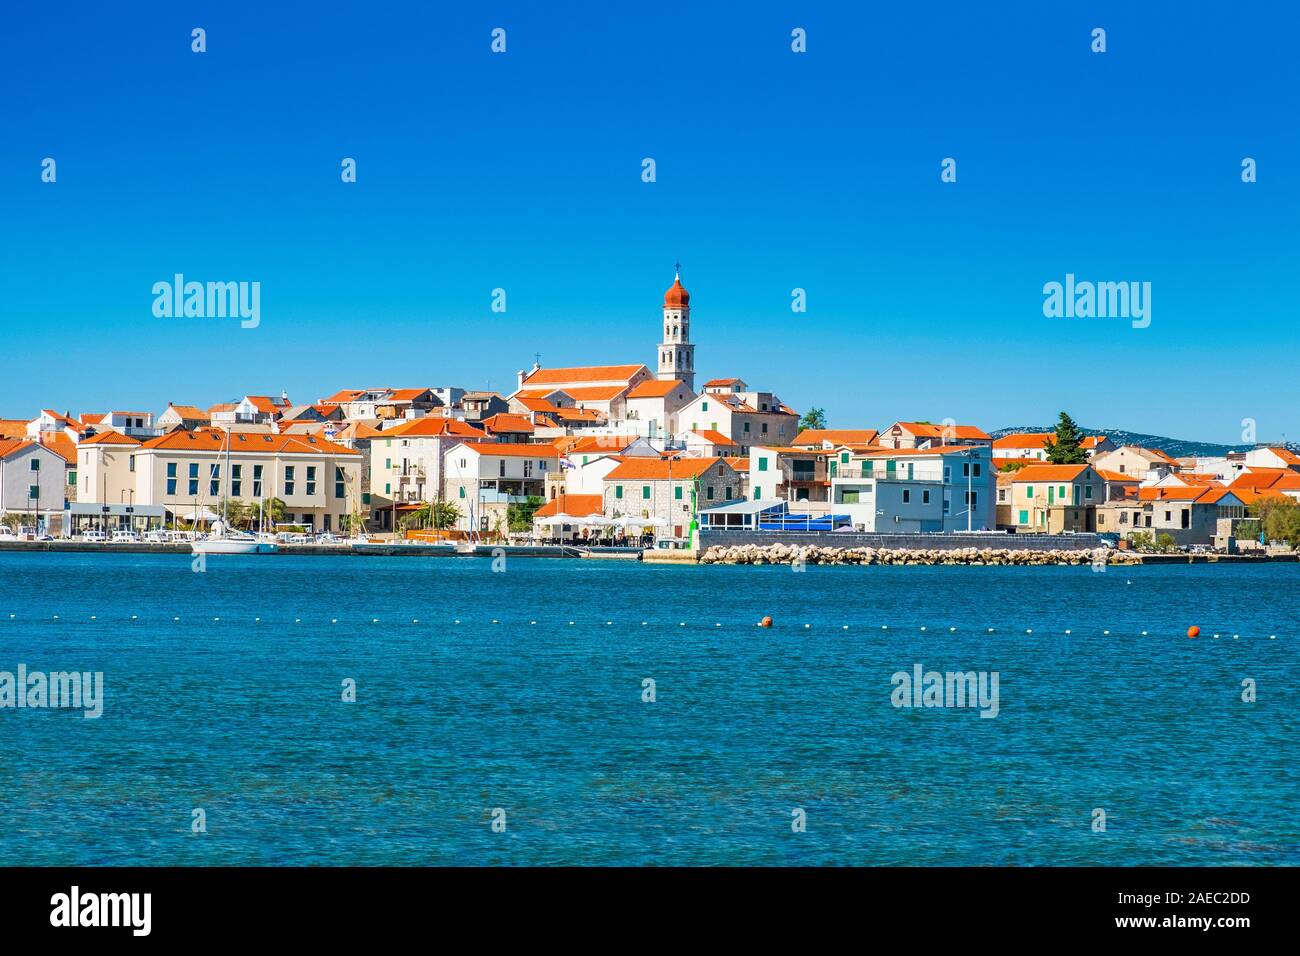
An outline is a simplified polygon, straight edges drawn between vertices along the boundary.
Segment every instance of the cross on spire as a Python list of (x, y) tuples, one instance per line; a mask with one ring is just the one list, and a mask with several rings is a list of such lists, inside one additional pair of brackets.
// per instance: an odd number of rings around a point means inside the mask
[(675, 266), (676, 278), (680, 279), (681, 264), (679, 260), (675, 262)]

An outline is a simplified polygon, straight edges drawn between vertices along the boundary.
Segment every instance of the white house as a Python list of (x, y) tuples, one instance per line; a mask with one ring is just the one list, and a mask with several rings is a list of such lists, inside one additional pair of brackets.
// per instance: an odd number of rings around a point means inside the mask
[(37, 442), (19, 439), (0, 439), (0, 514), (16, 513), (24, 516), (24, 525), (57, 534), (65, 504), (65, 459)]
[(547, 475), (559, 468), (559, 451), (553, 445), (465, 441), (451, 447), (444, 454), (445, 497), (461, 511), (456, 527), (466, 531), (507, 533), (507, 510), (511, 504), (524, 503), (533, 497), (545, 498)]
[(831, 501), (827, 507), (832, 513), (849, 515), (856, 529), (881, 533), (992, 530), (996, 522), (996, 473), (988, 445), (948, 445), (930, 449), (909, 448), (854, 451), (848, 463), (837, 462), (837, 473), (831, 477)]

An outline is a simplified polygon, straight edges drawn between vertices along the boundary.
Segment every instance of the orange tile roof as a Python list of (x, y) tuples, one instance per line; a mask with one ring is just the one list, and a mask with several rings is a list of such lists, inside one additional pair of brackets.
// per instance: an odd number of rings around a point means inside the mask
[(61, 432), (53, 434), (42, 434), (39, 440), (40, 444), (50, 449), (70, 463), (75, 463), (77, 455), (76, 450), (76, 444), (65, 434)]
[(36, 443), (29, 440), (21, 439), (0, 439), (0, 459), (6, 458), (14, 453), (23, 449), (29, 446), (34, 446)]
[(603, 496), (598, 494), (570, 494), (564, 493), (548, 501), (534, 513), (534, 518), (555, 516), (561, 514), (577, 517), (582, 517), (603, 512)]
[(1014, 479), (1015, 483), (1041, 481), (1045, 482), (1058, 481), (1071, 481), (1079, 477), (1089, 466), (1085, 464), (1068, 465), (1034, 464), (1025, 467), (1014, 473)]
[(577, 382), (628, 381), (646, 366), (642, 364), (538, 369), (525, 377), (524, 386), (550, 385)]
[(741, 384), (744, 380), (734, 377), (728, 378), (718, 378), (710, 380), (705, 383), (705, 387), (722, 387), (737, 384)]
[(82, 440), (78, 445), (97, 445), (101, 444), (124, 445), (141, 445), (141, 441), (133, 437), (125, 435), (115, 431), (108, 430)]
[(501, 443), (482, 441), (464, 441), (462, 446), (483, 455), (506, 457), (559, 458), (559, 450), (552, 445), (543, 443)]
[(25, 420), (14, 420), (0, 419), (0, 438), (24, 438), (26, 435), (26, 429), (29, 422)]
[(712, 429), (696, 429), (691, 432), (701, 437), (707, 441), (715, 445), (730, 447), (734, 447), (739, 446), (737, 442), (717, 431)]
[(594, 409), (560, 408), (549, 414), (565, 422), (602, 422), (606, 420), (606, 416)]
[(994, 439), (993, 448), (1045, 448), (1050, 440), (1055, 440), (1055, 434), (1050, 432), (1042, 433), (1017, 433)]
[(750, 460), (746, 457), (726, 457), (722, 458), (737, 472), (746, 472), (750, 470)]
[[(358, 452), (320, 437), (292, 435), (275, 435), (268, 432), (249, 433), (245, 432), (233, 432), (230, 436), (231, 452), (248, 453), (359, 455)], [(208, 451), (225, 451), (226, 432), (218, 429), (201, 429), (194, 431), (178, 430), (145, 442), (140, 446), (142, 451), (148, 449)]]
[(482, 421), (483, 428), (490, 433), (496, 432), (521, 433), (530, 433), (534, 431), (534, 425), (528, 418), (522, 415), (506, 413), (499, 413)]
[(351, 389), (345, 389), (339, 391), (328, 397), (321, 400), (324, 404), (340, 404), (354, 401), (356, 398), (365, 393), (365, 390)]
[(1148, 486), (1138, 488), (1138, 499), (1144, 501), (1177, 500), (1196, 500), (1210, 490), (1204, 486), (1170, 486), (1154, 487)]
[(557, 407), (551, 402), (543, 398), (537, 397), (533, 395), (526, 395), (521, 393), (513, 398), (530, 411), (535, 412), (552, 413), (557, 411)]
[[(625, 385), (599, 385), (597, 386), (588, 386), (566, 387), (560, 390), (575, 401), (608, 401), (620, 395), (626, 387)], [(542, 397), (538, 392), (529, 392), (520, 393), (529, 397)]]
[(267, 414), (273, 414), (283, 409), (291, 407), (287, 399), (281, 399), (268, 396), (245, 396), (250, 403), (261, 412)]
[(874, 429), (803, 429), (796, 436), (791, 445), (795, 446), (806, 445), (819, 445), (824, 442), (831, 442), (835, 444), (873, 444), (880, 433)]
[(897, 422), (899, 426), (916, 437), (925, 438), (959, 438), (989, 440), (989, 436), (976, 426), (962, 425), (938, 425), (931, 423), (905, 422)]
[(639, 458), (631, 457), (625, 459), (607, 474), (605, 480), (681, 480), (697, 478), (723, 459), (718, 457), (673, 459), (667, 458)]
[(1139, 477), (1130, 475), (1124, 473), (1108, 470), (1096, 469), (1098, 474), (1106, 481), (1113, 482), (1140, 484), (1141, 480)]
[(1229, 484), (1230, 488), (1242, 488), (1257, 489), (1269, 488), (1285, 476), (1292, 473), (1289, 469), (1281, 468), (1259, 468), (1253, 467), (1241, 474)]
[(1284, 447), (1279, 447), (1270, 446), (1263, 450), (1269, 450), (1289, 465), (1300, 465), (1300, 457), (1290, 450)]
[(665, 397), (680, 387), (684, 387), (684, 383), (679, 380), (661, 380), (651, 379), (638, 383), (628, 394), (627, 398), (648, 398)]
[(484, 438), (483, 430), (472, 426), (460, 420), (426, 416), (417, 419), (413, 419), (387, 430), (381, 431), (373, 430), (377, 433), (372, 437), (388, 438), (393, 437), (459, 437), (480, 440)]
[(210, 420), (210, 414), (195, 406), (185, 405), (177, 405), (171, 402), (168, 407), (185, 419)]
[(417, 388), (412, 388), (392, 389), (386, 400), (399, 401), (412, 401), (429, 390), (426, 388)]
[(568, 437), (554, 440), (553, 445), (563, 441), (567, 443), (566, 455), (596, 452), (606, 454), (621, 452), (638, 440), (637, 436), (603, 435), (599, 436)]

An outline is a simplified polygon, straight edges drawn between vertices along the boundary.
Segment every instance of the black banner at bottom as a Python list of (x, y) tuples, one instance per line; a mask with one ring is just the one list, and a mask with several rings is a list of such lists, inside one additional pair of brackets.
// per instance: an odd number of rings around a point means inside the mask
[(1288, 921), (1283, 914), (1296, 874), (1292, 869), (1203, 868), (985, 869), (761, 869), (79, 868), (0, 868), (0, 921), (6, 940), (76, 935), (78, 943), (153, 939), (171, 942), (279, 941), (343, 943), (431, 929), (489, 934), (494, 943), (513, 934), (535, 942), (559, 933), (568, 938), (606, 934), (612, 925), (654, 936), (680, 926), (698, 939), (717, 932), (735, 940), (806, 929), (814, 918), (818, 934), (841, 929), (859, 936), (909, 925), (926, 934), (977, 933), (986, 940), (1038, 936), (1044, 932), (1070, 937), (1104, 935), (1152, 938), (1193, 935), (1228, 943), (1243, 933), (1281, 931)]

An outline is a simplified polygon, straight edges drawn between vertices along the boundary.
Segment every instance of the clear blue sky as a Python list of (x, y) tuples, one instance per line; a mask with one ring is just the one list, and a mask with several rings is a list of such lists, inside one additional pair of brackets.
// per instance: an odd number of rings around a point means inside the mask
[[(430, 384), (506, 388), (539, 350), (545, 365), (654, 361), (663, 292), (679, 256), (692, 297), (697, 363), (703, 376), (738, 375), (802, 410), (815, 403), (840, 427), (949, 417), (987, 427), (1046, 422), (1065, 407), (1083, 424), (1238, 442), (1242, 417), (1256, 418), (1261, 437), (1300, 437), (1296, 339), (1300, 193), (1300, 16), (1294, 3), (1213, 6), (1176, 2), (961, 4), (255, 4), (142, 2), (6, 8), (0, 39), (0, 210), (0, 308), (6, 372), (0, 379), (0, 417), (27, 417), (43, 406), (78, 412), (212, 402), (284, 389), (299, 402), (345, 387)], [(262, 326), (242, 331), (234, 320), (154, 318), (150, 286), (179, 272), (193, 279), (260, 281)], [(1153, 324), (1137, 331), (1122, 319), (1044, 319), (1042, 285), (1070, 272), (1082, 279), (1151, 281)], [(189, 52), (192, 27), (207, 28), (208, 53)], [(490, 54), (490, 30), (507, 29), (508, 53)], [(357, 158), (359, 182), (340, 182), (341, 158)], [(1258, 160), (1259, 183), (1239, 181), (1244, 156)], [(940, 183), (942, 158), (958, 160), (958, 183)], [(790, 52), (791, 28), (807, 29), (808, 53)], [(40, 161), (57, 159), (58, 183), (40, 183)], [(1108, 52), (1090, 53), (1090, 30), (1106, 28)], [(490, 312), (492, 288), (507, 289), (508, 313)], [(807, 289), (808, 312), (790, 312), (792, 288)], [(641, 158), (656, 159), (658, 182), (641, 183)]]

